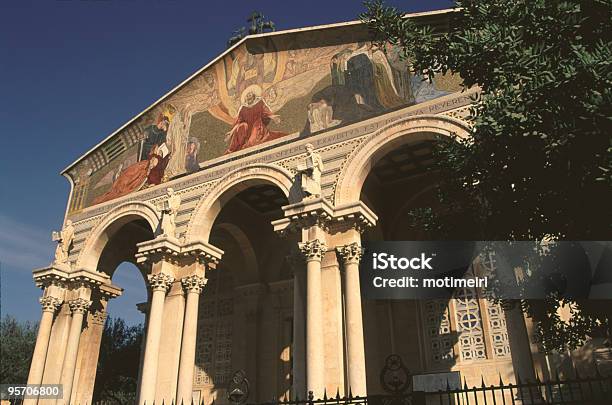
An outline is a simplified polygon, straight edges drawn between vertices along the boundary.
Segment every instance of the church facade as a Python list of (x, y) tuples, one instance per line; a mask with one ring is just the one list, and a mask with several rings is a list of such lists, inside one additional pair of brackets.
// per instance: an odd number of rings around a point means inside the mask
[[(442, 139), (469, 136), (468, 114), (478, 89), (462, 92), (458, 76), (446, 75), (429, 82), (410, 72), (393, 47), (374, 43), (362, 23), (355, 22), (250, 36), (239, 42), (76, 161), (62, 173), (72, 184), (63, 230), (56, 235), (58, 250), (54, 264), (34, 271), (34, 280), (43, 289), (41, 322), (28, 384), (64, 384), (64, 404), (91, 403), (107, 303), (123, 291), (112, 279), (118, 264), (129, 261), (138, 267), (148, 288), (148, 301), (142, 305), (146, 330), (141, 358), (138, 403), (181, 401), (227, 402), (227, 389), (234, 371), (243, 370), (250, 383), (250, 401), (303, 397), (311, 390), (315, 398), (334, 393), (360, 395), (382, 393), (380, 372), (390, 354), (399, 355), (411, 375), (455, 375), (468, 384), (514, 381), (517, 374), (527, 377), (545, 374), (543, 358), (529, 338), (531, 325), (518, 308), (504, 308), (481, 297), (475, 289), (460, 289), (450, 301), (362, 300), (358, 268), (362, 240), (420, 240), (435, 237), (411, 225), (408, 213), (417, 208), (440, 208), (434, 191), (439, 177), (430, 168), (434, 160), (431, 147)], [(452, 11), (412, 14), (413, 19), (444, 30)], [(482, 261), (481, 266), (494, 267), (494, 259)]]

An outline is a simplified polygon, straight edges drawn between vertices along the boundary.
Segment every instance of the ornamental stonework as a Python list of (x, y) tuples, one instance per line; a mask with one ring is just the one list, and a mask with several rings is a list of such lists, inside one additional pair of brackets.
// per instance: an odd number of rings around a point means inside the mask
[(358, 264), (360, 261), (363, 254), (363, 250), (360, 244), (354, 241), (353, 243), (343, 246), (335, 248), (342, 261), (347, 264)]
[(174, 281), (174, 277), (164, 273), (159, 273), (157, 274), (149, 275), (149, 284), (152, 291), (162, 291), (167, 292), (170, 287)]
[(191, 275), (180, 279), (184, 290), (188, 293), (190, 292), (200, 294), (202, 290), (207, 283), (207, 279), (205, 277), (197, 275)]
[(58, 298), (50, 296), (45, 296), (47, 297), (41, 297), (39, 300), (42, 307), (43, 312), (55, 312), (62, 302), (62, 300)]
[(304, 257), (306, 261), (316, 260), (320, 261), (323, 257), (326, 251), (327, 251), (327, 247), (325, 243), (318, 239), (314, 239), (314, 240), (301, 243), (299, 245), (300, 250)]
[(81, 314), (86, 312), (91, 305), (92, 301), (81, 298), (77, 298), (69, 301), (69, 305), (71, 310), (73, 314), (81, 313)]

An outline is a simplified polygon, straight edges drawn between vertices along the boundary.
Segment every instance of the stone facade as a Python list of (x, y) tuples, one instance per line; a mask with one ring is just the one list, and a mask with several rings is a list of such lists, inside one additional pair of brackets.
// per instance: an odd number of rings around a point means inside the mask
[[(93, 206), (67, 213), (74, 227), (74, 239), (69, 253), (68, 268), (52, 266), (33, 272), (36, 282), (43, 290), (41, 324), (28, 383), (63, 383), (68, 395), (60, 403), (78, 404), (91, 402), (102, 328), (108, 300), (122, 293), (111, 281), (116, 266), (125, 260), (135, 263), (147, 281), (146, 332), (138, 391), (138, 402), (195, 400), (226, 402), (228, 381), (234, 371), (244, 369), (251, 385), (251, 400), (303, 396), (310, 390), (319, 398), (326, 393), (380, 394), (379, 373), (389, 353), (400, 354), (412, 374), (459, 371), (469, 384), (484, 381), (513, 380), (516, 369), (531, 375), (539, 359), (532, 355), (523, 314), (508, 318), (505, 310), (469, 290), (459, 291), (451, 301), (361, 301), (358, 266), (362, 239), (413, 240), (428, 237), (409, 227), (406, 213), (413, 208), (435, 205), (436, 173), (426, 170), (432, 164), (431, 145), (442, 138), (468, 136), (467, 112), (476, 90), (448, 95), (304, 137), (296, 134), (266, 143), (261, 149), (218, 160), (194, 173)], [(299, 175), (308, 143), (325, 163), (320, 178), (321, 198), (303, 198)], [(170, 186), (181, 202), (173, 217), (176, 234), (167, 236), (159, 227)]]

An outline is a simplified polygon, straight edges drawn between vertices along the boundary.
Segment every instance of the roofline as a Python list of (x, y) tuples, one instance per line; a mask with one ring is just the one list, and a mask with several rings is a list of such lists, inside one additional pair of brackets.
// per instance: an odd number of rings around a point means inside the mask
[[(150, 105), (83, 154), (76, 160), (60, 172), (60, 175), (67, 175), (67, 172), (75, 166), (103, 144), (123, 130), (159, 104), (218, 61), (250, 39), (283, 35), (294, 33), (312, 31), (364, 24), (361, 20), (353, 20), (351, 21), (298, 28), (250, 35), (246, 36), (220, 54), (208, 63), (193, 73)], [(458, 11), (457, 7), (444, 9), (412, 13), (407, 13), (403, 16), (411, 18), (418, 17), (447, 14)]]

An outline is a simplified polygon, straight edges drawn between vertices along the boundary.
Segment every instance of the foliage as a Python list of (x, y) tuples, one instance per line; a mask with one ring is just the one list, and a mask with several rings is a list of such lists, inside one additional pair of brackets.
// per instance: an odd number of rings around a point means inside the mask
[(137, 381), (140, 362), (140, 351), (143, 334), (143, 325), (127, 326), (123, 320), (119, 318), (113, 319), (109, 317), (106, 321), (100, 347), (94, 395), (94, 401), (107, 401), (120, 404), (131, 404), (135, 402), (136, 398)]
[(0, 320), (0, 358), (2, 359), (0, 367), (0, 384), (25, 384), (27, 381), (30, 364), (37, 336), (37, 324), (28, 322), (20, 322), (8, 315), (7, 315)]
[[(366, 2), (367, 11), (361, 16), (382, 44), (389, 43), (398, 46), (413, 70), (432, 80), (436, 75), (453, 72), (462, 76), (464, 88), (480, 87), (480, 97), (471, 110), (469, 119), (473, 125), (470, 138), (439, 142), (437, 149), (437, 167), (443, 180), (438, 191), (445, 210), (443, 223), (432, 212), (416, 213), (418, 220), (432, 228), (442, 229), (449, 238), (492, 240), (540, 240), (544, 239), (609, 240), (612, 211), (612, 141), (610, 134), (612, 115), (612, 45), (610, 40), (612, 0), (568, 1), (521, 0), (509, 2), (500, 0), (459, 0), (448, 31), (441, 32), (402, 16), (398, 11), (378, 1)], [(589, 301), (572, 303), (575, 322), (561, 322), (556, 315), (559, 300), (550, 299), (545, 302), (523, 302), (525, 309), (536, 319), (537, 332), (546, 350), (574, 348), (605, 328), (610, 335), (610, 311), (597, 311)]]

